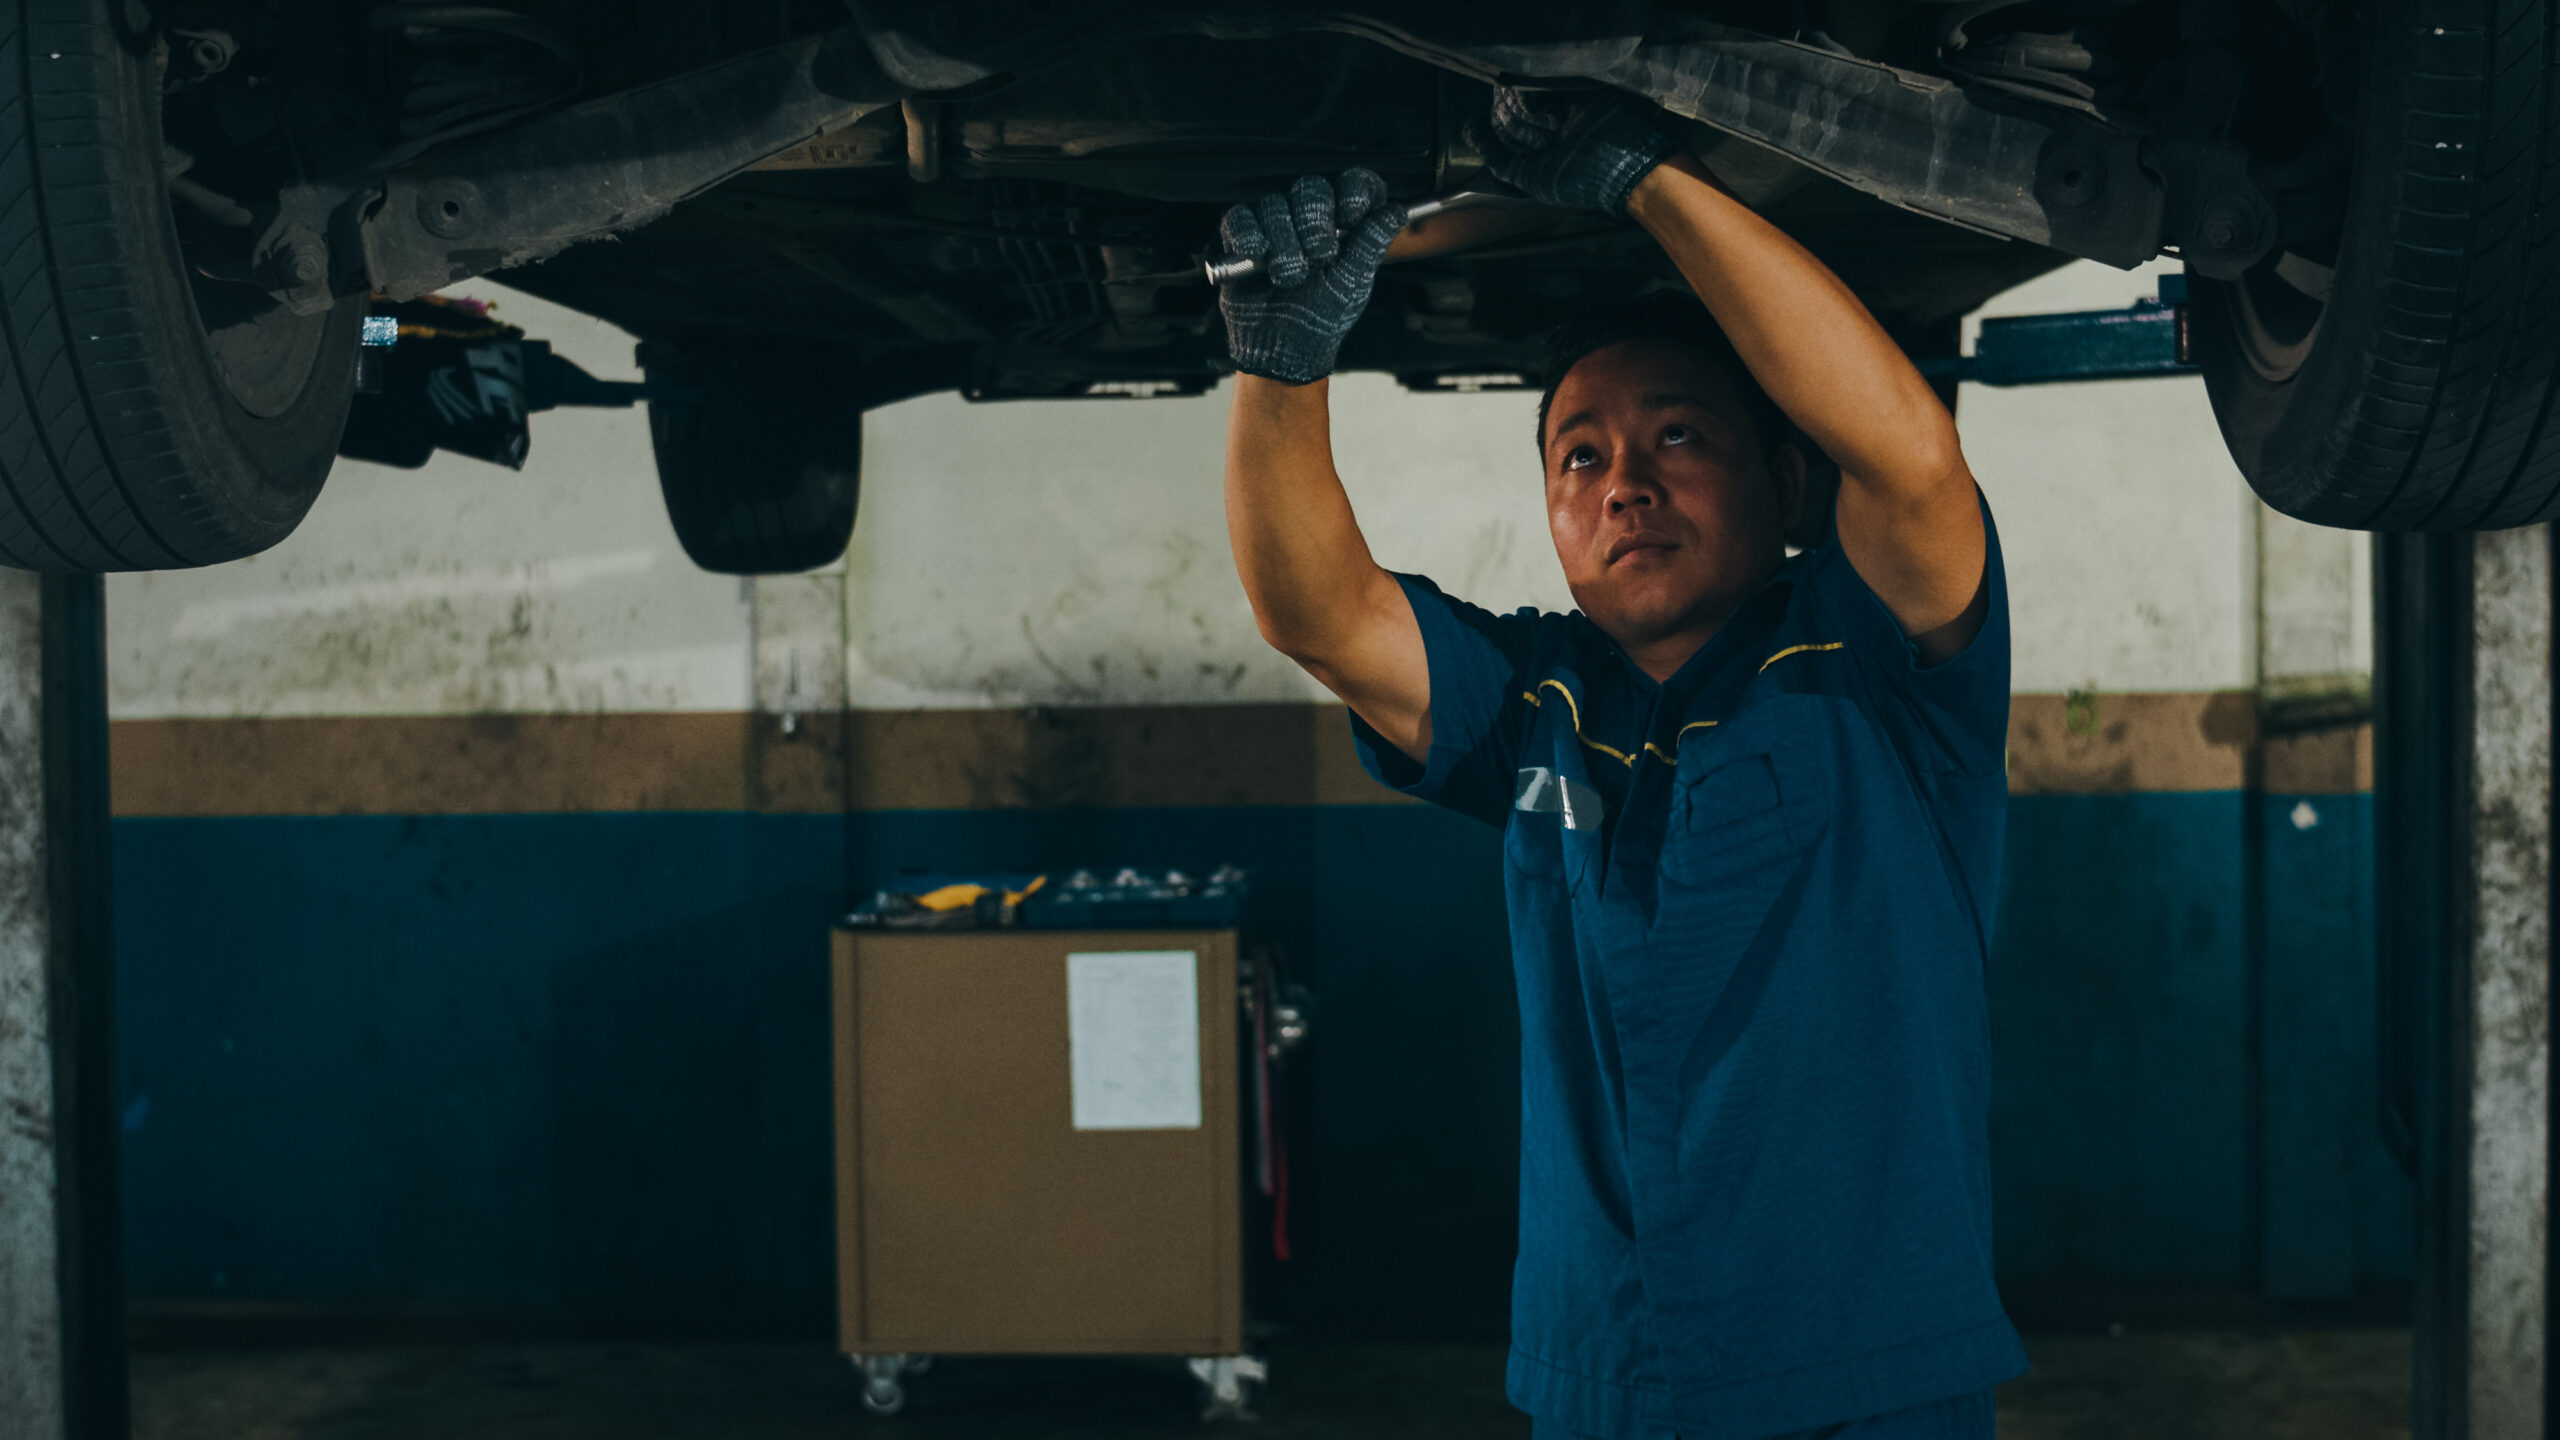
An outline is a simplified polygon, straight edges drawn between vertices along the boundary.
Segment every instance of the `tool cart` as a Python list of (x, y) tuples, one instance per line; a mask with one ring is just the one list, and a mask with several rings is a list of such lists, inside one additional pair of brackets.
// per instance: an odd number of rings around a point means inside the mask
[[(1243, 1416), (1264, 1367), (1247, 1347), (1244, 1226), (1249, 1188), (1285, 1207), (1285, 1167), (1272, 1122), (1271, 1062), (1305, 1030), (1301, 999), (1275, 984), (1271, 965), (1240, 964), (1237, 928), (1118, 928), (1174, 912), (1165, 907), (1077, 905), (1062, 895), (1040, 908), (1056, 929), (1020, 925), (1022, 891), (990, 887), (959, 899), (996, 923), (896, 928), (859, 913), (835, 934), (832, 960), (840, 1345), (865, 1377), (864, 1404), (876, 1414), (896, 1414), (927, 1356), (965, 1354), (1162, 1355), (1183, 1358), (1204, 1388), (1208, 1418)], [(1236, 915), (1235, 903), (1179, 913)]]

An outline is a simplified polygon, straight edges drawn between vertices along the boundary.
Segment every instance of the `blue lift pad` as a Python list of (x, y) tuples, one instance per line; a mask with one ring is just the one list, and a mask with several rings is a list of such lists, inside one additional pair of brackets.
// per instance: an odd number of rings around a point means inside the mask
[(1934, 378), (1948, 375), (1996, 387), (2198, 373), (2188, 357), (2186, 341), (2186, 288), (2183, 276), (2162, 277), (2159, 298), (2138, 301), (2130, 309), (1985, 319), (1981, 324), (1972, 356), (1943, 358), (1921, 367)]

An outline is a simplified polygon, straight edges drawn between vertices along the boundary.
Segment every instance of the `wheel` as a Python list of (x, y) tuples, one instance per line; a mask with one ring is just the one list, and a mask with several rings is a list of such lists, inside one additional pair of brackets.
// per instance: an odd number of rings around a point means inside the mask
[(351, 395), (364, 302), (358, 296), (312, 316), (296, 316), (251, 283), (209, 279), (182, 237), (170, 194), (178, 139), (205, 152), (223, 143), (214, 135), (164, 136), (161, 94), (167, 51), (152, 33), (135, 25), (148, 11), (123, 0), (19, 0), (0, 14), (0, 365), (0, 564), (72, 572), (187, 567), (230, 560), (274, 545), (300, 522), (326, 479)]
[(826, 346), (759, 340), (726, 339), (641, 346), (641, 358), (653, 392), (647, 406), (660, 483), (674, 529), (687, 554), (705, 570), (741, 575), (805, 570), (837, 559), (849, 541), (858, 502), (861, 437), (860, 409), (845, 398), (841, 379), (853, 370), (851, 359)]
[(863, 1406), (868, 1412), (881, 1417), (894, 1416), (903, 1410), (906, 1399), (903, 1384), (895, 1378), (874, 1378), (866, 1383), (862, 1397)]
[(2483, 528), (2527, 524), (2560, 515), (2560, 426), (2549, 423), (2560, 342), (2560, 97), (2548, 29), (2560, 15), (2560, 0), (2369, 0), (2356, 37), (2352, 106), (2331, 106), (2352, 121), (2343, 223), (2334, 240), (2285, 248), (2228, 284), (2191, 277), (2190, 339), (2222, 430), (2244, 475), (2273, 508), (2315, 523), (2380, 530)]
[(907, 1399), (903, 1381), (905, 1375), (920, 1373), (929, 1366), (929, 1360), (900, 1353), (855, 1354), (847, 1356), (856, 1371), (863, 1377), (862, 1404), (871, 1414), (883, 1417), (894, 1416), (903, 1410)]

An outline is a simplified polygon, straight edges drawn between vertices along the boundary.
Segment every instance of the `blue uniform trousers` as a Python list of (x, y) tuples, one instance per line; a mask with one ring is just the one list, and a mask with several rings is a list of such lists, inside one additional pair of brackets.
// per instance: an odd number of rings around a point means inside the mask
[[(1995, 1415), (1992, 1392), (1985, 1390), (1879, 1415), (1775, 1438), (1779, 1440), (1993, 1440)], [(1533, 1421), (1532, 1440), (1591, 1440), (1587, 1437), (1544, 1419)], [(1662, 1440), (1677, 1440), (1666, 1433)]]

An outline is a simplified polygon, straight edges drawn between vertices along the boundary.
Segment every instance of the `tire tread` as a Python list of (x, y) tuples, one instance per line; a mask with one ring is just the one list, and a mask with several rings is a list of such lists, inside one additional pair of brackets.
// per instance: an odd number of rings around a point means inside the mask
[(2527, 524), (2560, 514), (2560, 439), (2549, 422), (2560, 397), (2560, 68), (2560, 0), (2405, 0), (2396, 28), (2367, 32), (2366, 44), (2399, 43), (2398, 107), (2382, 109), (2398, 136), (2373, 135), (2385, 172), (2358, 178), (2367, 248), (2360, 314), (2330, 317), (2353, 341), (2297, 422), (2282, 419), (2294, 403), (2286, 381), (2273, 387), (2207, 368), (2218, 411), (2253, 484), (2279, 508), (2310, 521), (2378, 530), (2459, 529)]
[(342, 416), (352, 374), (332, 375), (325, 366), (340, 339), (351, 352), (360, 306), (340, 305), (324, 335), (321, 364), (284, 420), (245, 422), (248, 441), (226, 432), (224, 414), (239, 411), (220, 382), (185, 368), (163, 376), (173, 283), (188, 326), (196, 323), (163, 238), (136, 224), (157, 202), (157, 153), (135, 156), (131, 136), (149, 117), (135, 109), (133, 65), (97, 0), (0, 0), (0, 565), (71, 571), (171, 568), (233, 559), (279, 540), (316, 492), (337, 438), (329, 419)]
[(841, 556), (851, 532), (859, 495), (860, 417), (816, 378), (846, 370), (842, 357), (803, 354), (799, 349), (716, 339), (681, 345), (645, 345), (641, 356), (652, 377), (683, 393), (683, 398), (652, 399), (649, 406), (652, 441), (669, 518), (686, 553), (701, 567), (720, 573), (763, 574), (807, 570)]

